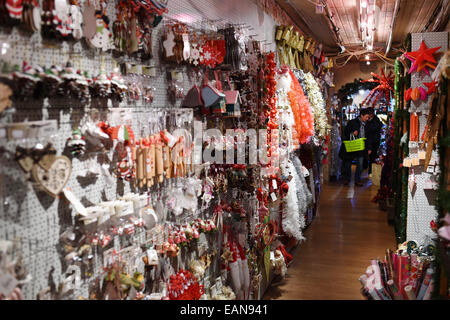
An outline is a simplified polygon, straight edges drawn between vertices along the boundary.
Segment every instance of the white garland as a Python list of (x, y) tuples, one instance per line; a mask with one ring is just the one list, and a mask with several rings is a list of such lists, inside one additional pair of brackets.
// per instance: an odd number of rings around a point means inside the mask
[(292, 138), (295, 122), (290, 103), (288, 97), (288, 92), (284, 89), (277, 89), (277, 105), (278, 113), (279, 135), (279, 144), (280, 162), (289, 157), (289, 153), (293, 151), (294, 147)]
[(298, 195), (300, 211), (301, 213), (305, 213), (310, 205), (312, 204), (312, 194), (309, 189), (302, 170), (302, 164), (299, 158), (294, 154), (291, 155), (291, 160), (296, 170), (297, 175), (299, 183), (298, 184)]
[(288, 183), (289, 189), (287, 195), (283, 199), (283, 206), (282, 223), (283, 231), (287, 234), (291, 236), (300, 241), (305, 239), (302, 233), (302, 229), (305, 225), (304, 216), (300, 213), (297, 194), (297, 179), (295, 179), (296, 171), (292, 162), (290, 161), (286, 161), (281, 165), (282, 173), (283, 175), (288, 176), (290, 175), (294, 177)]
[(315, 120), (315, 126), (316, 136), (321, 139), (325, 139), (328, 133), (329, 128), (328, 119), (326, 113), (325, 102), (324, 102), (322, 93), (319, 86), (311, 73), (305, 73), (305, 81), (308, 91), (308, 99), (312, 108)]

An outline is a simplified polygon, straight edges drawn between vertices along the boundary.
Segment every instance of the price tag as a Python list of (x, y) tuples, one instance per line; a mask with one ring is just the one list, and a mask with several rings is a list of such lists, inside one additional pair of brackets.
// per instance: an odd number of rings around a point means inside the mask
[(156, 76), (156, 68), (153, 66), (142, 66), (142, 73), (145, 75), (152, 77)]
[(272, 181), (274, 191), (275, 190), (277, 189), (277, 182), (274, 178)]
[(18, 281), (11, 275), (7, 273), (4, 273), (0, 274), (0, 293), (7, 297), (11, 294), (16, 287), (18, 283)]
[(276, 194), (272, 192), (271, 194), (271, 198), (274, 203), (277, 199), (276, 195), (274, 195)]
[(217, 290), (216, 285), (214, 285), (210, 287), (210, 293), (211, 297), (212, 297), (214, 298), (217, 294)]
[(434, 175), (439, 175), (440, 173), (440, 166), (435, 166)]
[(415, 141), (409, 141), (409, 147), (410, 149), (415, 148), (419, 147), (418, 146), (418, 143)]
[(310, 175), (309, 171), (306, 167), (302, 166), (302, 171), (305, 178), (309, 176)]
[(428, 173), (434, 173), (435, 169), (434, 170), (434, 166), (429, 165), (426, 171)]
[(11, 132), (11, 137), (14, 139), (21, 139), (25, 137), (25, 133), (24, 130), (20, 129), (12, 129)]
[(98, 224), (102, 224), (106, 222), (110, 219), (110, 214), (108, 210), (104, 210), (104, 211), (98, 219)]
[(409, 167), (407, 168), (411, 167), (411, 159), (407, 157), (408, 158), (404, 158), (403, 162), (403, 166), (405, 167)]
[(183, 77), (182, 73), (174, 70), (174, 71), (171, 72), (172, 79), (174, 80), (183, 81)]
[(222, 290), (222, 286), (223, 288), (221, 277), (217, 277), (219, 278), (216, 278), (216, 284), (215, 284), (217, 292), (221, 292)]
[(205, 277), (204, 276), (203, 282), (204, 288), (208, 288), (210, 287), (210, 283), (209, 276)]

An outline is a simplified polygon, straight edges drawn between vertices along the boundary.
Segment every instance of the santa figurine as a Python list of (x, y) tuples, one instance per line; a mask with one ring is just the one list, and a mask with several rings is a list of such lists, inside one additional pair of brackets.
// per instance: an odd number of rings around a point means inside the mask
[(15, 20), (19, 23), (22, 18), (23, 6), (23, 0), (6, 0), (6, 2), (5, 6), (8, 11), (9, 15), (10, 18)]

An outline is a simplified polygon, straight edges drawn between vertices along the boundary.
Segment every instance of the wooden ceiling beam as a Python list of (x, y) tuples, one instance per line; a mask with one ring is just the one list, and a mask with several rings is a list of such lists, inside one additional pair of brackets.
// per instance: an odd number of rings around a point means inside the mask
[[(280, 6), (289, 16), (297, 25), (298, 28), (303, 32), (305, 36), (312, 38), (321, 42), (320, 40), (316, 39), (316, 35), (314, 33), (305, 21), (300, 12), (296, 9), (295, 5), (288, 0), (275, 0)], [(338, 52), (339, 50), (337, 46), (333, 47), (323, 44), (323, 49), (326, 54), (329, 52)]]

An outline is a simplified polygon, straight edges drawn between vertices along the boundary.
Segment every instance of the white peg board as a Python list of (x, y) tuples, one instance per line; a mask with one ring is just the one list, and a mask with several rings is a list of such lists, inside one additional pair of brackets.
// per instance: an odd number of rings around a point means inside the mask
[[(414, 194), (408, 187), (408, 202), (407, 225), (407, 241), (412, 240), (416, 241), (421, 245), (430, 238), (434, 238), (435, 234), (430, 227), (430, 222), (437, 217), (437, 213), (434, 207), (435, 192), (432, 190), (424, 190), (425, 181), (433, 174), (427, 172), (423, 165), (414, 167), (416, 186)], [(416, 33), (412, 34), (412, 51), (418, 50), (423, 39), (428, 48), (441, 47), (436, 53), (445, 52), (448, 48), (448, 32), (437, 32), (435, 33)], [(427, 100), (419, 103), (412, 101), (410, 112), (418, 112), (420, 129), (419, 134), (421, 136), (425, 128), (428, 116), (430, 96)], [(426, 89), (424, 82), (431, 82), (432, 78), (422, 71), (413, 73), (411, 79), (411, 88), (416, 88), (422, 86)], [(437, 152), (433, 152), (433, 156), (438, 157)]]
[[(1, 155), (0, 160), (0, 239), (12, 240), (19, 237), (23, 256), (23, 262), (33, 280), (22, 288), (26, 299), (35, 299), (38, 292), (48, 286), (49, 271), (54, 267), (53, 276), (57, 284), (63, 279), (62, 270), (63, 255), (60, 251), (59, 236), (72, 221), (72, 208), (62, 200), (54, 199), (43, 193), (35, 190), (11, 155)], [(9, 43), (12, 47), (0, 58), (8, 63), (21, 65), (24, 60), (30, 64), (48, 67), (53, 65), (64, 66), (70, 60), (75, 68), (88, 72), (90, 76), (96, 76), (102, 70), (109, 74), (118, 65), (110, 53), (105, 53), (82, 46), (80, 42), (73, 44), (62, 42), (50, 46), (43, 43), (41, 35), (37, 33), (30, 36), (23, 35), (15, 29), (8, 33), (0, 27), (0, 41)], [(252, 27), (248, 32), (258, 40), (266, 40), (264, 48), (268, 51), (275, 49), (274, 37), (276, 22), (259, 8), (253, 1), (227, 0), (170, 0), (168, 8), (170, 18), (193, 24), (197, 27), (214, 28), (214, 24), (205, 24), (204, 20), (217, 20), (216, 26), (231, 23), (244, 23)], [(17, 122), (56, 119), (58, 123), (58, 136), (43, 138), (43, 142), (51, 140), (59, 155), (63, 152), (67, 139), (71, 136), (74, 125), (90, 110), (90, 105), (83, 106), (76, 100), (51, 102), (46, 99), (43, 103), (30, 101), (23, 102), (0, 115), (0, 122)], [(183, 80), (181, 84), (186, 94), (193, 84), (188, 76), (186, 67), (169, 66), (159, 62), (160, 42), (164, 26), (164, 21), (153, 32), (153, 58), (148, 64), (156, 66), (156, 76), (151, 78), (138, 77), (137, 80), (156, 88), (154, 101), (151, 106), (142, 102), (134, 104), (123, 102), (120, 106), (133, 108), (133, 128), (140, 128), (141, 120), (150, 116), (152, 111), (148, 107), (168, 107), (166, 69), (174, 69), (183, 72)], [(110, 200), (130, 191), (129, 185), (120, 181), (115, 185), (108, 185), (102, 175), (97, 178), (83, 178), (78, 175), (86, 167), (86, 162), (74, 159), (72, 163), (73, 169), (68, 185), (72, 190), (85, 204), (89, 203), (96, 204), (106, 199)], [(107, 13), (112, 23), (115, 19), (114, 1), (108, 1)], [(99, 273), (101, 266), (101, 258), (96, 254), (95, 274)], [(87, 297), (88, 286), (86, 282), (77, 294)], [(10, 151), (14, 153), (17, 143), (9, 143), (3, 145)], [(177, 101), (175, 107), (179, 107), (181, 101)], [(82, 6), (85, 1), (80, 1)]]

